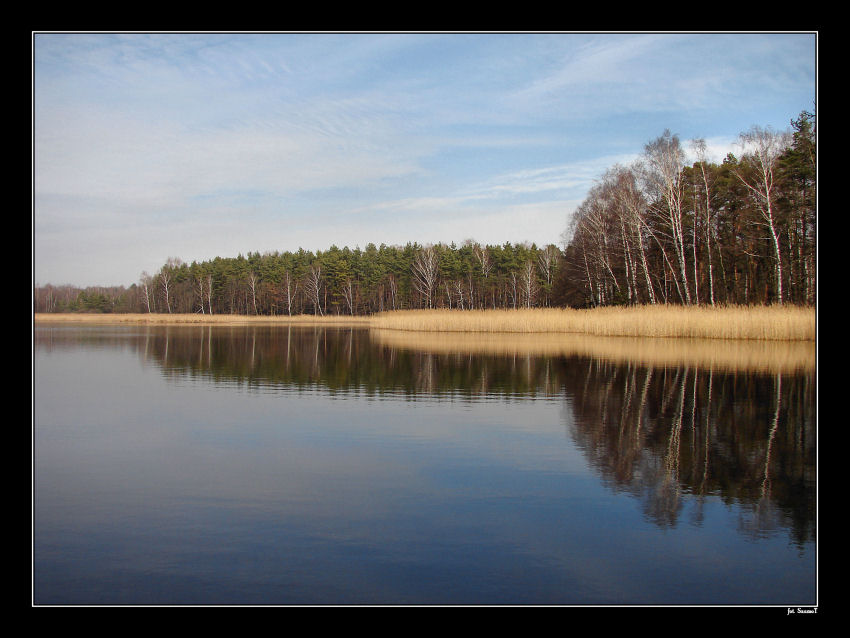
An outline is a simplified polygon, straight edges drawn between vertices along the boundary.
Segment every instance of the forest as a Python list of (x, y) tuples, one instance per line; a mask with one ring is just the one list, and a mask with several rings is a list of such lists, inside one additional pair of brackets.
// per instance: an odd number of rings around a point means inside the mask
[(366, 315), (389, 310), (422, 308), (475, 309), (670, 304), (695, 305), (816, 304), (817, 275), (816, 244), (817, 191), (816, 127), (814, 114), (803, 110), (786, 132), (755, 126), (740, 135), (740, 158), (729, 152), (720, 164), (708, 161), (705, 140), (682, 141), (668, 131), (646, 144), (640, 157), (630, 166), (613, 166), (600, 176), (570, 219), (558, 245), (518, 243), (487, 245), (470, 240), (457, 244), (374, 246), (256, 253), (189, 263), (170, 257), (155, 274), (145, 272), (130, 287), (33, 286), (34, 312), (181, 313), (271, 315)]

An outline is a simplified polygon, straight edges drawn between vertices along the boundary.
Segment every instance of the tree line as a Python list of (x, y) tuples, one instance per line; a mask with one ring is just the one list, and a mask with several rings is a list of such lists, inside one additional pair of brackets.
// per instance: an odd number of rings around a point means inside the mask
[(688, 147), (668, 131), (646, 145), (640, 158), (629, 166), (614, 166), (604, 173), (575, 212), (565, 236), (565, 276), (570, 285), (567, 302), (571, 305), (649, 304), (744, 304), (791, 303), (813, 305), (816, 301), (816, 139), (814, 115), (804, 111), (791, 124), (792, 130), (781, 132), (755, 126), (740, 135), (741, 158), (729, 153), (720, 164), (707, 161), (705, 140), (692, 140)]
[(460, 245), (450, 244), (393, 246), (368, 244), (365, 249), (333, 246), (324, 251), (257, 252), (189, 264), (171, 257), (156, 274), (143, 273), (138, 283), (126, 288), (92, 288), (81, 290), (70, 287), (39, 286), (35, 292), (36, 312), (136, 312), (270, 315), (361, 315), (396, 309), (429, 308), (471, 309), (552, 306), (554, 282), (563, 253), (554, 245), (540, 247), (529, 243), (485, 245), (469, 240)]
[(740, 136), (742, 156), (729, 155), (719, 164), (707, 161), (705, 141), (693, 139), (687, 146), (668, 131), (645, 146), (642, 156), (631, 165), (610, 167), (598, 180), (573, 215), (559, 246), (527, 244), (484, 245), (469, 239), (459, 246), (452, 244), (350, 247), (249, 254), (189, 263), (172, 257), (154, 274), (145, 273), (130, 287), (35, 286), (35, 312), (131, 312), (276, 315), (361, 315), (396, 309), (443, 308), (462, 310), (557, 306), (588, 307), (621, 304), (743, 304), (778, 303), (815, 304), (816, 298), (816, 138), (814, 114), (803, 111), (786, 133), (755, 127)]

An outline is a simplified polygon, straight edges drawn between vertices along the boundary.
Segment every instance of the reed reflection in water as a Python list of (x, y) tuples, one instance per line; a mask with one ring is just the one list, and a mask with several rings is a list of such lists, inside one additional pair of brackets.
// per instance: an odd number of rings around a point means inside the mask
[[(812, 344), (712, 343), (569, 338), (430, 335), (351, 328), (232, 326), (141, 326), (133, 328), (39, 328), (35, 334), (35, 351), (47, 353), (82, 347), (132, 351), (148, 366), (153, 364), (170, 386), (215, 388), (271, 397), (289, 393), (312, 397), (318, 392), (332, 399), (470, 406), (464, 418), (493, 419), (476, 416), (475, 405), (488, 404), (521, 419), (541, 414), (528, 401), (560, 405), (562, 430), (606, 492), (618, 498), (611, 511), (621, 510), (624, 496), (649, 525), (663, 534), (683, 527), (701, 529), (720, 502), (727, 508), (738, 537), (766, 548), (783, 539), (793, 544), (803, 563), (790, 566), (789, 573), (807, 573), (805, 582), (788, 583), (788, 590), (803, 598), (762, 600), (747, 579), (760, 577), (743, 573), (749, 563), (744, 551), (727, 566), (738, 582), (707, 582), (647, 601), (637, 589), (623, 592), (609, 581), (590, 591), (527, 593), (529, 600), (502, 583), (497, 596), (492, 583), (467, 586), (454, 600), (424, 597), (406, 602), (677, 602), (811, 604), (815, 589), (813, 562), (816, 534), (816, 436), (814, 348)], [(542, 463), (539, 476), (562, 484), (551, 492), (552, 510), (566, 517), (564, 495), (579, 489), (574, 469), (571, 480)], [(711, 578), (710, 551), (677, 569), (694, 571), (682, 581)], [(453, 477), (464, 477), (455, 489), (468, 491), (473, 467), (448, 467), (446, 459), (438, 461), (447, 486)], [(526, 473), (544, 457), (539, 451), (529, 456), (527, 435), (512, 452)], [(369, 411), (344, 400), (339, 408), (366, 427)], [(315, 595), (325, 602), (361, 601), (354, 595)], [(572, 551), (614, 552), (598, 547), (598, 539)], [(643, 570), (659, 560), (650, 554), (636, 560)], [(611, 539), (629, 538), (629, 530), (611, 530)], [(464, 442), (474, 447), (479, 431), (469, 432)], [(289, 459), (290, 463), (309, 468), (309, 459)], [(741, 599), (728, 591), (748, 591), (753, 598)], [(477, 539), (472, 537), (457, 541), (468, 549)], [(509, 502), (518, 497), (523, 487), (513, 486)], [(333, 446), (352, 444), (352, 438), (335, 440)], [(461, 576), (483, 577), (471, 568)], [(457, 492), (447, 501), (459, 508)], [(525, 564), (533, 581), (536, 569)], [(540, 436), (536, 445), (552, 445)], [(778, 561), (764, 556), (765, 564)]]

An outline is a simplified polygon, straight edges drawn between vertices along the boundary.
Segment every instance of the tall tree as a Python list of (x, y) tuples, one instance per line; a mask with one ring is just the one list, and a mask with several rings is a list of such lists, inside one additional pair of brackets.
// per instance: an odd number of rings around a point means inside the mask
[(284, 305), (289, 316), (292, 316), (295, 297), (297, 290), (297, 286), (289, 270), (285, 270), (283, 276), (282, 289), (284, 301)]
[(316, 264), (310, 266), (305, 279), (304, 284), (305, 293), (314, 307), (314, 313), (323, 316), (324, 314), (321, 303), (322, 294), (322, 270), (320, 265)]
[(543, 282), (542, 286), (544, 295), (544, 305), (549, 306), (551, 302), (551, 297), (552, 287), (557, 266), (559, 254), (558, 248), (553, 244), (549, 244), (538, 252), (538, 265)]
[[(611, 173), (614, 197), (617, 202), (624, 234), (631, 240), (644, 280), (646, 300), (651, 304), (656, 304), (656, 298), (650, 274), (647, 253), (647, 240), (646, 235), (652, 235), (647, 218), (647, 202), (643, 192), (639, 188), (636, 176), (636, 170), (619, 166), (615, 166)], [(637, 268), (633, 266), (632, 271), (634, 289), (638, 300), (637, 294), (640, 289), (637, 280)]]
[(153, 292), (153, 279), (150, 274), (145, 271), (143, 271), (140, 277), (140, 286), (143, 291), (143, 300), (148, 313), (152, 313), (151, 300)]
[(524, 264), (520, 272), (520, 279), (522, 295), (522, 302), (528, 309), (537, 305), (537, 297), (539, 290), (539, 283), (537, 277), (537, 270), (533, 261), (529, 258)]
[(754, 126), (748, 131), (740, 135), (740, 143), (743, 149), (744, 166), (736, 171), (737, 176), (750, 192), (761, 217), (761, 223), (767, 230), (772, 244), (775, 262), (776, 297), (780, 304), (784, 303), (782, 263), (782, 256), (775, 198), (776, 173), (778, 160), (790, 144), (790, 135), (786, 132), (777, 132), (769, 128)]
[(707, 267), (708, 271), (709, 295), (710, 305), (715, 305), (712, 251), (713, 225), (712, 221), (711, 184), (710, 173), (706, 156), (706, 141), (700, 138), (691, 141), (697, 161), (703, 192), (703, 204), (705, 216), (704, 230), (705, 234)]
[(786, 150), (779, 162), (779, 171), (782, 184), (780, 202), (788, 211), (788, 221), (786, 231), (790, 266), (789, 281), (793, 287), (788, 293), (791, 300), (801, 303), (814, 303), (816, 271), (815, 257), (816, 252), (817, 178), (815, 114), (804, 110), (797, 119), (790, 121), (793, 129), (791, 147)]
[(682, 178), (682, 171), (685, 165), (685, 155), (678, 137), (666, 129), (664, 134), (644, 147), (644, 157), (646, 170), (644, 175), (652, 200), (651, 206), (657, 216), (665, 221), (677, 264), (677, 272), (673, 272), (678, 293), (685, 304), (692, 304), (687, 271), (687, 254), (685, 244), (685, 214), (683, 202), (684, 197)]
[(171, 311), (170, 292), (172, 280), (172, 274), (170, 270), (164, 268), (159, 274), (160, 287), (163, 294), (167, 311), (170, 315)]
[(439, 269), (439, 260), (437, 252), (432, 244), (419, 249), (416, 253), (412, 264), (413, 282), (415, 288), (422, 298), (425, 305), (429, 309), (433, 307), (433, 297), (437, 284)]

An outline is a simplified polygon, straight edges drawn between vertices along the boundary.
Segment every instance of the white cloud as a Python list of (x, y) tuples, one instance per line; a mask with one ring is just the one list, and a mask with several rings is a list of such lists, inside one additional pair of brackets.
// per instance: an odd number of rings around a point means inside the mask
[(574, 197), (579, 196), (590, 188), (595, 180), (607, 169), (616, 164), (630, 164), (637, 156), (633, 154), (626, 155), (595, 157), (584, 161), (524, 170), (497, 176), (470, 189), (465, 198), (470, 199), (482, 199), (546, 194), (547, 199), (554, 192), (566, 193)]
[[(527, 87), (518, 93), (528, 99), (540, 98), (557, 93), (564, 93), (568, 95), (575, 90), (587, 90), (590, 86), (602, 84), (616, 84), (635, 81), (634, 69), (648, 53), (669, 42), (669, 37), (660, 35), (644, 35), (628, 36), (609, 37), (597, 36), (581, 36), (576, 38), (577, 46), (567, 46), (552, 65), (546, 67), (547, 74), (537, 78)], [(566, 39), (565, 43), (572, 43), (572, 39)]]

